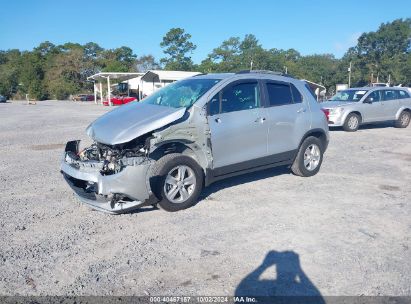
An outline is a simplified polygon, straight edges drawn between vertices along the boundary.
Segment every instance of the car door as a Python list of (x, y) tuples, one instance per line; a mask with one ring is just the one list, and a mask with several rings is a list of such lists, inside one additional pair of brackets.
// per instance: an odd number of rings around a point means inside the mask
[(216, 171), (215, 175), (219, 175), (248, 168), (254, 166), (253, 161), (267, 155), (267, 132), (265, 111), (261, 106), (261, 84), (256, 80), (240, 80), (229, 84), (213, 97), (211, 99), (208, 104), (208, 121), (210, 128), (213, 159), (213, 169), (222, 168)]
[(265, 105), (268, 116), (267, 120), (268, 134), (268, 154), (272, 156), (274, 161), (283, 161), (293, 156), (299, 145), (301, 140), (306, 132), (310, 129), (311, 117), (309, 109), (307, 105), (307, 101), (303, 100), (302, 95), (295, 86), (291, 83), (270, 80), (266, 80), (264, 84), (266, 101)]
[(359, 108), (362, 115), (363, 122), (372, 122), (377, 121), (384, 120), (384, 107), (383, 94), (382, 90), (374, 90), (367, 95), (362, 102), (362, 104)]
[(383, 100), (384, 98), (383, 105), (384, 110), (383, 113), (383, 117), (381, 117), (385, 120), (391, 120), (395, 119), (396, 114), (398, 110), (400, 107), (399, 95), (397, 90), (393, 90), (386, 89), (382, 91), (383, 93)]
[(411, 106), (411, 98), (409, 92), (404, 90), (400, 90), (398, 91), (399, 95), (399, 107), (403, 107), (410, 108)]

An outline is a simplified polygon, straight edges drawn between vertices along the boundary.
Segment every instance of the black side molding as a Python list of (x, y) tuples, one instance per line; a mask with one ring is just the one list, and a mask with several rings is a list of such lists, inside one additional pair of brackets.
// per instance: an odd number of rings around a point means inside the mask
[(267, 156), (260, 158), (251, 160), (214, 169), (207, 169), (206, 173), (206, 177), (205, 184), (207, 186), (216, 181), (234, 176), (265, 169), (280, 166), (290, 165), (294, 160), (298, 151), (299, 150), (294, 150), (272, 155)]

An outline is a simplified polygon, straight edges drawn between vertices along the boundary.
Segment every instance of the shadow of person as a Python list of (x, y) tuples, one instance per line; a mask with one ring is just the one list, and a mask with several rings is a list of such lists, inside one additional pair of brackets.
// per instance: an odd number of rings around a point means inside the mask
[[(294, 303), (301, 302), (295, 300), (299, 299), (303, 303), (325, 303), (319, 291), (302, 270), (299, 259), (299, 255), (292, 251), (286, 251), (282, 252), (274, 251), (270, 251), (266, 256), (261, 265), (243, 279), (236, 288), (235, 295), (237, 297), (246, 296), (251, 297), (270, 297), (274, 296), (284, 299), (294, 299)], [(270, 279), (261, 279), (261, 276), (271, 267), (276, 267), (276, 278)], [(289, 302), (287, 300), (283, 303)]]

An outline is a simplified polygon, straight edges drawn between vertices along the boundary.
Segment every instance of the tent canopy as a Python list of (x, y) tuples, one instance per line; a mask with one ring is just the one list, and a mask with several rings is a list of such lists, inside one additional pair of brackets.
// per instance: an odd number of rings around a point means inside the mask
[(175, 81), (193, 76), (200, 74), (202, 73), (197, 72), (175, 71), (149, 70), (142, 76), (141, 80), (147, 82), (154, 82), (171, 81)]
[(92, 80), (100, 82), (105, 81), (106, 81), (108, 77), (113, 80), (117, 80), (120, 82), (128, 80), (134, 78), (144, 75), (144, 73), (140, 73), (122, 72), (101, 72), (88, 77), (87, 78), (88, 80)]
[(317, 88), (318, 89), (321, 91), (326, 90), (326, 89), (323, 85), (316, 83), (313, 82), (308, 80), (303, 79), (302, 81), (305, 81), (313, 90), (314, 92)]

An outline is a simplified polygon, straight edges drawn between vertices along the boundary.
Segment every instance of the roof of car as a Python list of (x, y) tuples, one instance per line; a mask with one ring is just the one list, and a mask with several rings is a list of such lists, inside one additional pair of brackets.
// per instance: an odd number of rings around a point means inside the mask
[(192, 77), (206, 79), (223, 79), (228, 78), (236, 74), (232, 73), (210, 73), (208, 74), (200, 74)]
[(208, 79), (225, 79), (233, 77), (240, 78), (253, 78), (260, 79), (268, 77), (273, 79), (282, 80), (289, 79), (296, 80), (298, 80), (293, 77), (289, 75), (279, 72), (268, 71), (262, 70), (243, 70), (245, 71), (240, 71), (237, 73), (218, 73), (200, 74), (192, 77), (195, 77), (193, 78)]
[(387, 89), (392, 90), (403, 90), (407, 88), (403, 87), (372, 87), (366, 86), (368, 87), (363, 87), (349, 88), (345, 90), (382, 90)]

